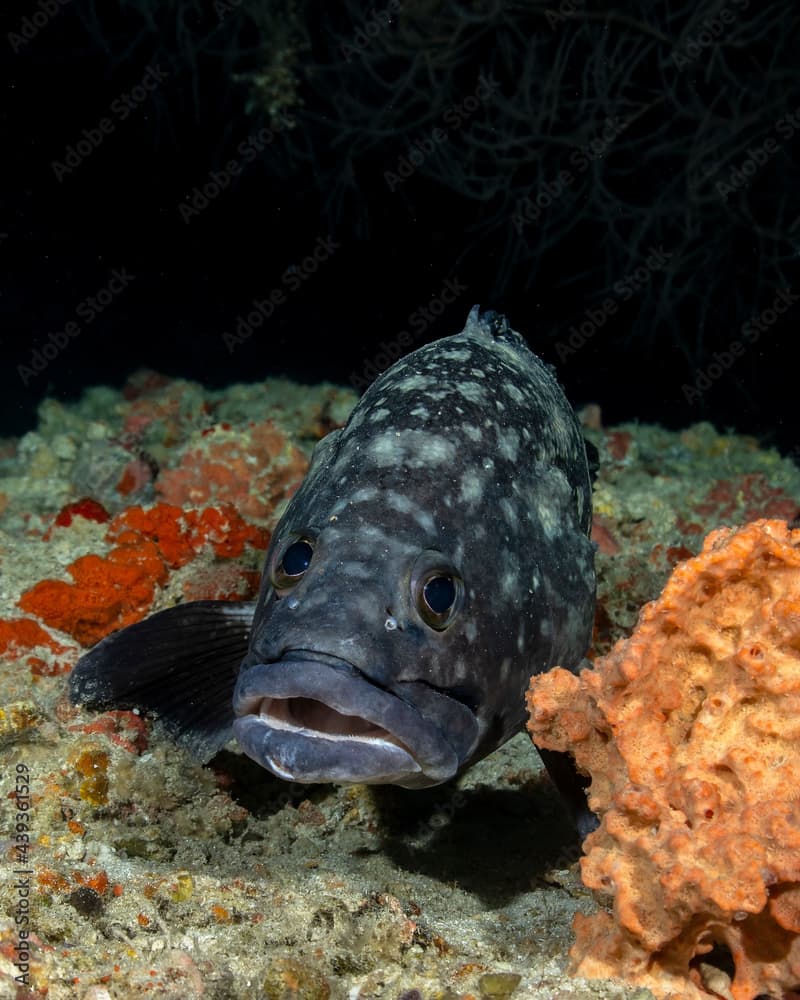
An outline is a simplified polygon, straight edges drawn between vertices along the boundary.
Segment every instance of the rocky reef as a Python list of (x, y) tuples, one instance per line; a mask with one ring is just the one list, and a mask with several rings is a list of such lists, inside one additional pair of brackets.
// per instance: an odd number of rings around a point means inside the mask
[[(119, 389), (94, 387), (76, 401), (43, 400), (37, 427), (18, 439), (0, 439), (0, 861), (0, 995), (23, 1000), (121, 1000), (137, 994), (165, 998), (352, 1000), (645, 1000), (646, 987), (569, 977), (564, 970), (574, 915), (594, 909), (593, 896), (575, 874), (580, 845), (526, 735), (521, 734), (451, 784), (427, 790), (289, 784), (267, 774), (231, 745), (203, 768), (167, 737), (158, 721), (134, 711), (87, 712), (68, 703), (66, 676), (85, 648), (121, 625), (186, 600), (253, 596), (270, 532), (303, 475), (315, 441), (347, 419), (356, 394), (333, 385), (300, 385), (277, 378), (211, 390), (190, 381), (139, 371)], [(697, 424), (679, 432), (637, 423), (605, 428), (598, 407), (587, 407), (581, 418), (602, 459), (595, 491), (598, 609), (592, 656), (600, 656), (632, 629), (641, 606), (658, 595), (674, 566), (697, 552), (704, 534), (721, 523), (795, 516), (800, 495), (800, 474), (794, 464), (749, 438)]]
[(675, 567), (661, 597), (643, 608), (635, 631), (578, 677), (561, 669), (533, 679), (529, 693), (530, 731), (537, 745), (572, 753), (581, 771), (591, 776), (590, 805), (601, 818), (600, 827), (585, 840), (582, 874), (585, 885), (611, 897), (612, 911), (575, 916), (576, 941), (571, 951), (573, 972), (586, 977), (619, 977), (650, 989), (657, 997), (753, 999), (762, 995), (782, 998), (800, 985), (800, 530), (791, 530), (785, 521), (761, 519), (737, 529), (723, 527), (708, 534), (700, 554)]

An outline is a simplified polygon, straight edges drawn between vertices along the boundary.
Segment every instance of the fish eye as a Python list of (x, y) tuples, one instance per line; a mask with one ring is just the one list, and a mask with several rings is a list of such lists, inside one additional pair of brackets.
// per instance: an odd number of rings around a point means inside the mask
[(416, 583), (414, 596), (417, 609), (424, 622), (436, 631), (442, 631), (448, 627), (457, 615), (463, 599), (463, 582), (454, 572), (441, 568), (432, 568), (422, 575)]
[(434, 576), (426, 582), (423, 588), (423, 597), (429, 609), (436, 615), (445, 614), (455, 602), (456, 593), (455, 584), (451, 576)]
[(285, 550), (281, 558), (277, 563), (273, 572), (273, 582), (276, 588), (283, 589), (291, 586), (300, 580), (308, 568), (313, 554), (313, 545), (308, 538), (303, 537), (295, 540)]

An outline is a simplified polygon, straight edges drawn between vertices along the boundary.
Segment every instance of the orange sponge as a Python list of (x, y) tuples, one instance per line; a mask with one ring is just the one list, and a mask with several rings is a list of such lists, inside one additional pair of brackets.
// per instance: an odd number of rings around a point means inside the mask
[[(73, 582), (49, 579), (41, 581), (21, 595), (18, 604), (23, 610), (38, 617), (48, 625), (72, 636), (83, 645), (91, 645), (112, 632), (140, 620), (149, 612), (156, 595), (156, 587), (167, 583), (169, 571), (191, 562), (208, 545), (219, 560), (239, 557), (247, 546), (262, 549), (268, 547), (269, 535), (265, 529), (248, 524), (230, 505), (200, 510), (185, 510), (169, 504), (157, 504), (147, 510), (135, 505), (117, 515), (109, 525), (106, 540), (117, 544), (105, 557), (94, 554), (81, 556), (65, 568)], [(226, 572), (221, 594), (206, 581), (203, 588), (187, 595), (190, 599), (229, 596), (232, 600), (242, 596), (238, 578)]]
[(533, 678), (528, 698), (531, 735), (540, 746), (573, 753), (580, 770), (591, 776), (590, 805), (601, 817), (601, 827), (586, 839), (582, 871), (584, 883), (613, 897), (613, 915), (576, 916), (572, 971), (587, 977), (617, 976), (650, 988), (657, 996), (691, 998), (721, 995), (715, 961), (736, 971), (725, 991), (736, 1000), (751, 1000), (760, 994), (780, 997), (800, 985), (800, 532), (777, 520), (759, 520), (736, 530), (722, 527), (708, 535), (701, 554), (677, 566), (660, 598), (643, 609), (634, 633), (578, 677), (561, 669)]

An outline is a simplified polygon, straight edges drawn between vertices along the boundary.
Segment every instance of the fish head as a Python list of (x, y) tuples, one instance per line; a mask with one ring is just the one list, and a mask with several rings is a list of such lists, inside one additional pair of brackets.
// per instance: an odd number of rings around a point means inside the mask
[(539, 449), (537, 460), (520, 459), (519, 451), (537, 418), (515, 387), (507, 396), (504, 411), (490, 410), (492, 392), (464, 371), (489, 373), (514, 352), (493, 353), (492, 337), (480, 328), (470, 337), (465, 333), (414, 352), (370, 387), (344, 429), (333, 432), (318, 445), (308, 474), (276, 529), (267, 557), (249, 645), (234, 691), (234, 734), (247, 755), (282, 778), (299, 782), (390, 783), (412, 788), (443, 783), (519, 731), (525, 717), (524, 692), (531, 674), (580, 659), (588, 643), (594, 594), (592, 550), (585, 533), (590, 500), (585, 460), (573, 477)]
[(418, 532), (395, 525), (390, 533), (379, 528), (378, 517), (386, 511), (372, 488), (355, 492), (352, 503), (322, 523), (309, 514), (298, 524), (291, 518), (279, 527), (268, 557), (250, 644), (234, 694), (234, 733), (245, 751), (280, 776), (298, 781), (392, 783), (412, 787), (439, 783), (454, 775), (471, 756), (480, 737), (476, 709), (481, 695), (476, 684), (459, 677), (457, 666), (466, 640), (459, 623), (466, 601), (463, 574), (450, 553), (420, 544)]

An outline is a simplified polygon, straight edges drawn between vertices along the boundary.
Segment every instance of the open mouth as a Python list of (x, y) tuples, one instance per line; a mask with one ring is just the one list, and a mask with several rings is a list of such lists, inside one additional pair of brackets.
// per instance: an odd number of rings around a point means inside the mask
[(330, 706), (309, 697), (277, 698), (262, 698), (255, 714), (274, 728), (306, 735), (319, 735), (331, 740), (360, 740), (369, 742), (388, 741), (411, 754), (411, 750), (391, 732), (369, 720), (353, 715), (343, 714)]
[(295, 650), (275, 662), (250, 666), (241, 672), (234, 695), (234, 734), (245, 753), (280, 777), (300, 782), (373, 783), (394, 783), (412, 787), (444, 781), (458, 770), (459, 759), (442, 730), (421, 715), (419, 710), (398, 695), (378, 687), (351, 665), (328, 655)]

